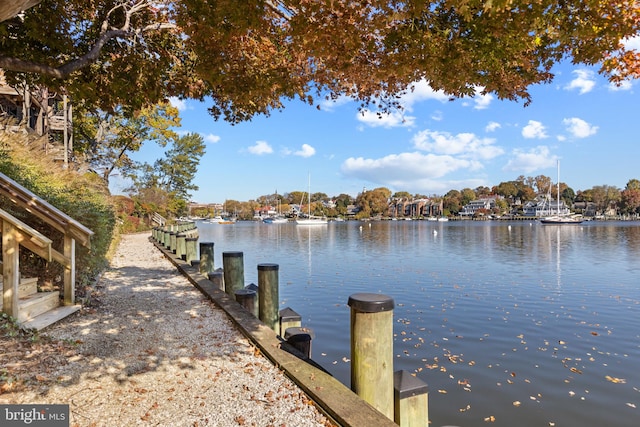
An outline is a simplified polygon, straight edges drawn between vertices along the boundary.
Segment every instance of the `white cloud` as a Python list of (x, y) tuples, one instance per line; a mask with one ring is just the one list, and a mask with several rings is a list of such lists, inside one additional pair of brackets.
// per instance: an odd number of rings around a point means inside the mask
[(494, 145), (495, 140), (491, 138), (480, 138), (474, 134), (470, 133), (462, 133), (455, 135), (445, 132), (425, 130), (414, 135), (413, 140), (413, 144), (418, 149), (438, 154), (451, 155), (456, 155), (465, 158), (470, 158), (491, 159), (504, 153), (503, 149)]
[(594, 75), (593, 71), (582, 69), (580, 70), (574, 70), (572, 73), (578, 76), (572, 80), (565, 88), (567, 90), (579, 89), (579, 94), (583, 94), (587, 93), (591, 91), (595, 85)]
[(585, 138), (589, 136), (593, 135), (597, 132), (598, 128), (597, 126), (593, 126), (585, 121), (581, 119), (573, 117), (573, 118), (564, 119), (563, 124), (567, 127), (567, 131), (575, 138)]
[(297, 151), (293, 153), (294, 155), (306, 158), (313, 156), (316, 152), (315, 148), (307, 144), (303, 144), (300, 150)]
[(548, 137), (545, 130), (546, 130), (545, 126), (540, 122), (532, 120), (529, 120), (528, 124), (522, 128), (522, 135), (524, 138), (533, 139), (531, 138), (543, 139)]
[(489, 122), (485, 128), (485, 132), (492, 132), (500, 128), (501, 128), (501, 124), (497, 122), (492, 121), (490, 122)]
[(211, 144), (214, 144), (220, 141), (221, 137), (220, 136), (209, 133), (210, 134), (202, 135), (201, 133), (201, 135), (206, 143), (207, 142)]
[(410, 127), (414, 126), (416, 118), (408, 114), (412, 112), (414, 104), (428, 100), (435, 100), (441, 102), (445, 102), (449, 100), (449, 96), (441, 91), (435, 91), (431, 88), (426, 80), (421, 80), (411, 85), (404, 91), (398, 94), (398, 103), (403, 108), (384, 114), (378, 114), (378, 111), (372, 110), (364, 110), (357, 116), (358, 120), (368, 126), (389, 128), (396, 127)]
[(442, 121), (444, 117), (444, 116), (442, 112), (442, 111), (438, 110), (434, 111), (430, 118), (435, 121)]
[(640, 52), (640, 35), (635, 35), (637, 36), (625, 38), (622, 42), (623, 42), (625, 49), (630, 50), (634, 50), (638, 52)]
[(478, 168), (477, 162), (463, 159), (458, 159), (452, 156), (428, 154), (417, 152), (406, 152), (404, 153), (388, 155), (378, 159), (356, 158), (349, 158), (342, 164), (341, 169), (342, 174), (349, 177), (363, 180), (392, 189), (401, 189), (405, 191), (430, 194), (435, 193), (444, 193), (452, 188), (474, 188), (486, 184), (483, 180), (474, 178), (458, 180), (446, 180), (441, 178), (448, 174), (458, 171)]
[(185, 100), (180, 100), (179, 98), (175, 97), (170, 97), (169, 100), (170, 104), (174, 107), (178, 109), (178, 111), (184, 111), (188, 109), (187, 104)]
[(321, 110), (326, 111), (333, 111), (335, 108), (350, 102), (353, 100), (349, 97), (344, 95), (340, 95), (335, 99), (324, 99), (320, 102), (320, 106)]
[(494, 97), (492, 94), (488, 93), (483, 95), (481, 93), (483, 89), (482, 87), (476, 87), (476, 92), (473, 98), (474, 104), (474, 109), (480, 110), (488, 108), (490, 103), (493, 101)]
[(539, 146), (527, 151), (516, 149), (512, 152), (513, 157), (505, 166), (502, 170), (515, 172), (518, 174), (529, 174), (540, 169), (545, 169), (550, 167), (554, 167), (557, 159), (555, 156), (550, 156), (549, 148), (545, 146)]
[(256, 141), (255, 145), (248, 147), (248, 151), (252, 154), (258, 155), (271, 154), (273, 151), (272, 147), (265, 141)]
[(618, 84), (611, 82), (609, 83), (608, 87), (609, 91), (615, 92), (620, 91), (628, 91), (632, 89), (633, 89), (633, 85), (632, 81), (628, 80), (623, 80)]
[(414, 125), (415, 121), (415, 117), (411, 116), (405, 116), (402, 111), (397, 110), (386, 114), (378, 113), (368, 110), (363, 110), (356, 115), (359, 122), (371, 127), (382, 127), (386, 128), (401, 127), (410, 127)]

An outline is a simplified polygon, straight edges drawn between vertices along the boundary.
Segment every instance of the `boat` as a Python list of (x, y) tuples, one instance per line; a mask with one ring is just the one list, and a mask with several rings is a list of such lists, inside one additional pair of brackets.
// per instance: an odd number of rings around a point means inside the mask
[[(271, 215), (263, 219), (263, 222), (267, 224), (273, 224), (288, 223), (289, 221), (287, 217), (281, 213), (281, 207), (280, 200), (278, 200), (278, 204), (277, 213), (276, 215)], [(276, 195), (277, 197), (277, 193), (276, 191)]]
[(307, 217), (301, 217), (299, 212), (296, 219), (296, 224), (301, 225), (324, 225), (329, 223), (326, 217), (322, 217), (316, 216), (311, 215), (310, 184), (310, 174), (309, 176), (309, 182), (308, 186), (309, 188), (307, 193), (308, 195), (308, 213)]
[(558, 159), (557, 164), (557, 195), (556, 214), (541, 218), (540, 221), (542, 224), (551, 225), (571, 225), (580, 224), (584, 221), (581, 216), (566, 214), (560, 214), (560, 164)]

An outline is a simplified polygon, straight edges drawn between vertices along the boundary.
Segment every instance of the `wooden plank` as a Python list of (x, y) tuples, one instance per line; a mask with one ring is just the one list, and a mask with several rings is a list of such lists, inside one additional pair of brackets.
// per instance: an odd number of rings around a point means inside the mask
[[(42, 248), (49, 246), (50, 247), (53, 241), (41, 233), (10, 214), (4, 210), (0, 209), (0, 219), (7, 221), (13, 224), (13, 226), (23, 234), (23, 236), (20, 236), (21, 240), (29, 240)], [(50, 261), (50, 256), (48, 260)]]
[(23, 208), (32, 213), (55, 228), (64, 233), (69, 234), (82, 245), (86, 247), (90, 247), (90, 237), (94, 234), (91, 230), (20, 185), (5, 175), (0, 173), (0, 194), (4, 195)]
[(64, 237), (64, 256), (71, 261), (69, 266), (65, 266), (63, 274), (63, 289), (64, 305), (71, 305), (75, 304), (75, 240), (66, 234)]
[(3, 284), (3, 311), (13, 317), (17, 318), (19, 313), (18, 298), (19, 274), (19, 245), (16, 236), (17, 232), (14, 226), (6, 220), (2, 220), (2, 234)]
[(21, 324), (24, 327), (29, 329), (33, 328), (40, 330), (72, 314), (80, 310), (82, 305), (72, 305), (70, 306), (61, 306), (40, 315), (36, 317)]

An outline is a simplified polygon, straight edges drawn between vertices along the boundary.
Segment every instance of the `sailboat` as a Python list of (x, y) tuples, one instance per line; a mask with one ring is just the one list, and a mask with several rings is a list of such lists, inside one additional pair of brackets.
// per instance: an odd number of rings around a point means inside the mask
[(309, 186), (308, 197), (308, 216), (305, 218), (300, 217), (299, 213), (296, 219), (296, 223), (299, 225), (321, 225), (328, 224), (328, 221), (326, 217), (313, 216), (311, 215), (310, 184), (310, 174), (309, 176), (309, 181), (308, 188)]
[(540, 219), (541, 224), (556, 225), (561, 225), (565, 224), (569, 225), (574, 224), (579, 224), (583, 222), (582, 218), (574, 215), (564, 214), (560, 214), (560, 165), (558, 159), (557, 164), (557, 197), (556, 214), (546, 217)]

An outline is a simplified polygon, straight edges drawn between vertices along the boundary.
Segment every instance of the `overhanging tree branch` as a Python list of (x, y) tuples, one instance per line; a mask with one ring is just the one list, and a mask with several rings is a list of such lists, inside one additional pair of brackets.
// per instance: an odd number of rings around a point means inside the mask
[[(153, 23), (140, 28), (131, 28), (131, 19), (133, 15), (149, 7), (149, 2), (145, 1), (141, 1), (129, 7), (127, 4), (121, 4), (116, 6), (109, 11), (106, 18), (102, 23), (99, 37), (87, 53), (60, 66), (53, 66), (20, 59), (13, 57), (0, 56), (0, 68), (11, 71), (18, 72), (35, 73), (56, 78), (65, 79), (69, 77), (72, 73), (89, 65), (98, 59), (103, 48), (111, 40), (117, 38), (132, 38), (139, 37), (147, 32), (174, 29), (178, 27), (175, 24), (166, 22), (164, 23)], [(110, 17), (119, 9), (125, 9), (125, 17), (124, 24), (119, 28), (114, 28), (110, 26), (109, 21)]]

